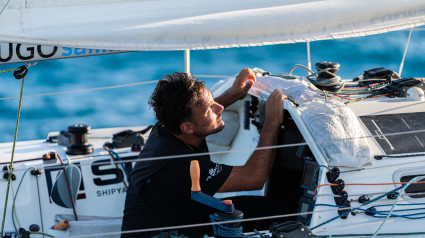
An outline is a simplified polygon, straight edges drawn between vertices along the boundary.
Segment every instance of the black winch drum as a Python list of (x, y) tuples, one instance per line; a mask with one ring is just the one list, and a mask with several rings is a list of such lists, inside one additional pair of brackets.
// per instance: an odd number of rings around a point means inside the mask
[[(340, 64), (336, 62), (326, 61), (320, 61), (315, 64), (316, 69), (318, 73), (317, 76), (317, 80), (320, 81), (324, 81), (328, 80), (333, 81), (339, 81), (341, 77), (337, 76), (336, 77), (336, 72), (340, 69)], [(341, 85), (340, 84), (334, 85), (323, 85), (315, 83), (315, 86), (320, 89), (325, 91), (334, 92), (340, 89)], [(322, 72), (320, 71), (325, 70)]]
[(82, 124), (75, 124), (68, 127), (68, 131), (70, 134), (70, 145), (67, 146), (67, 150), (66, 153), (70, 155), (80, 155), (89, 154), (93, 153), (93, 145), (89, 144), (88, 145), (87, 135), (90, 131), (90, 126)]
[[(316, 70), (319, 71), (326, 69), (331, 73), (335, 74), (339, 69), (340, 68), (340, 64), (336, 62), (324, 61), (320, 61), (315, 64)], [(318, 74), (318, 78), (327, 79), (333, 78), (335, 76), (325, 71)]]

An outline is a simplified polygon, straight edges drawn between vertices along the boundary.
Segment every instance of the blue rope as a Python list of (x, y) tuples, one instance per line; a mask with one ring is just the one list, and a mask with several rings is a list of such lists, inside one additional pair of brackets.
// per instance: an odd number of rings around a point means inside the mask
[[(310, 229), (312, 231), (317, 228), (322, 226), (331, 222), (348, 214), (353, 211), (359, 210), (362, 208), (354, 208), (350, 210), (332, 218), (326, 221), (321, 223), (318, 225)], [(379, 196), (377, 198), (370, 200), (370, 201), (363, 204), (360, 206), (364, 206), (376, 201), (382, 198), (387, 196), (388, 194), (392, 193), (401, 189), (403, 187), (398, 187), (391, 191), (389, 191), (389, 192)]]
[(123, 167), (123, 169), (125, 173), (127, 178), (129, 178), (129, 174), (130, 175), (125, 166), (122, 160), (118, 154), (119, 153), (114, 152), (116, 151), (111, 150), (110, 151), (121, 163), (120, 162), (122, 169)]
[(395, 207), (396, 207), (398, 199), (400, 198), (401, 194), (402, 193), (406, 190), (405, 189), (413, 183), (424, 178), (425, 178), (425, 176), (417, 176), (409, 181), (408, 183), (401, 187), (401, 190), (394, 202), (394, 203), (390, 211), (387, 215), (383, 222), (382, 222), (380, 226), (376, 231), (371, 237), (372, 238), (376, 237), (379, 231), (390, 217), (393, 212)]
[[(376, 211), (368, 209), (358, 208), (356, 209), (358, 210), (375, 214), (371, 216), (373, 217), (378, 218), (385, 218), (387, 215), (389, 211)], [(425, 212), (420, 212), (422, 213), (403, 214), (405, 215), (392, 214), (391, 217), (398, 217), (408, 219), (421, 219), (425, 218), (425, 216), (419, 217), (411, 217), (414, 216), (425, 215)], [(342, 206), (330, 204), (316, 204), (312, 207), (319, 206), (335, 207), (340, 208), (347, 208), (347, 206)], [(394, 210), (394, 212), (407, 211), (421, 210), (425, 209), (425, 207), (420, 208), (408, 209)], [(418, 205), (416, 204), (400, 204), (403, 205)]]

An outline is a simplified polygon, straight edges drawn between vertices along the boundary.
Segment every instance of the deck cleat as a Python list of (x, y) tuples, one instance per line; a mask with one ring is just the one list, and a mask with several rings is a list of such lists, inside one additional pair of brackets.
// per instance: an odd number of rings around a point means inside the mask
[(348, 200), (343, 204), (339, 206), (343, 206), (339, 208), (338, 209), (338, 214), (339, 214), (341, 219), (347, 219), (347, 218), (350, 213), (351, 209), (351, 205), (349, 201)]
[(358, 202), (363, 204), (364, 203), (369, 202), (370, 200), (370, 196), (368, 195), (362, 195), (358, 198)]
[(371, 207), (367, 209), (366, 210), (365, 214), (370, 216), (374, 216), (376, 213), (376, 208), (375, 207)]
[(337, 194), (336, 195), (334, 198), (335, 202), (337, 205), (341, 205), (345, 204), (346, 201), (348, 201), (348, 193), (345, 191), (343, 190)]
[(390, 192), (388, 195), (387, 193), (387, 198), (392, 200), (396, 199), (399, 194), (398, 192), (394, 191)]
[(345, 188), (345, 183), (342, 179), (338, 179), (333, 183), (337, 185), (335, 186), (331, 186), (331, 188), (334, 194), (336, 195), (340, 192)]
[(329, 183), (334, 183), (338, 178), (340, 174), (340, 172), (339, 168), (335, 167), (333, 168), (326, 173), (326, 176)]

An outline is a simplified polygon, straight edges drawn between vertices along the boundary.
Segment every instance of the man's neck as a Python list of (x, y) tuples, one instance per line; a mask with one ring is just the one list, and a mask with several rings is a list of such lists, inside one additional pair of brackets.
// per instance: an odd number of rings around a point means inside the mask
[(178, 135), (173, 133), (174, 136), (181, 140), (188, 145), (198, 148), (202, 142), (205, 137), (198, 137), (193, 135), (189, 135), (184, 133)]

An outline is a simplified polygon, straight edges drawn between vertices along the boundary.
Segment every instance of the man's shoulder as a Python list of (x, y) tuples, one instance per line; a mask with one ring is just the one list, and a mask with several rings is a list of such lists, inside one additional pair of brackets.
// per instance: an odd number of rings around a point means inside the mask
[(187, 149), (185, 144), (169, 132), (163, 124), (157, 123), (152, 130), (138, 158), (143, 158), (155, 156), (161, 156), (174, 155), (185, 154), (187, 153)]

